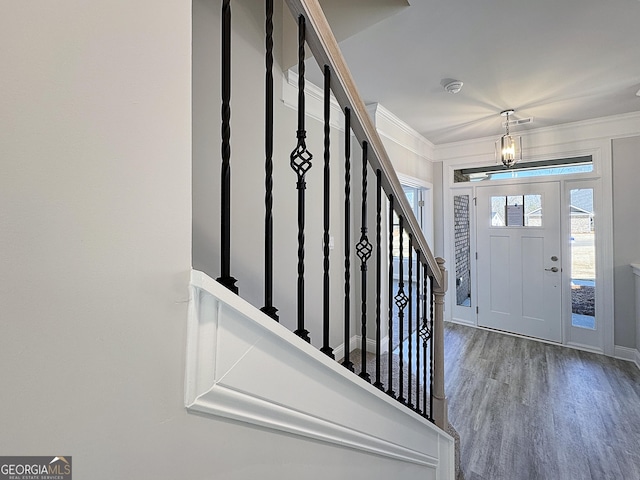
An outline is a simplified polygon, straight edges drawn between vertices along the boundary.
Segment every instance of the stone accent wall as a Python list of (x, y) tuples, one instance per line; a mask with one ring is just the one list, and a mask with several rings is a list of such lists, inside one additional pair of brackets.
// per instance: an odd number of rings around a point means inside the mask
[(469, 195), (456, 195), (454, 198), (454, 230), (455, 252), (456, 288), (456, 303), (459, 305), (463, 304), (470, 296), (471, 289), (470, 268), (470, 226)]

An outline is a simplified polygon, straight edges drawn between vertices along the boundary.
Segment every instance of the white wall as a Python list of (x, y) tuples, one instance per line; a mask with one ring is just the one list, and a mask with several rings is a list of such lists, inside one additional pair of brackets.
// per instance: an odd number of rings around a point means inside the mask
[(194, 419), (187, 417), (182, 406), (185, 324), (190, 261), (190, 31), (190, 2), (172, 0), (150, 1), (56, 2), (34, 0), (26, 2), (3, 2), (0, 23), (0, 41), (3, 46), (0, 121), (2, 160), (0, 179), (0, 328), (0, 449), (3, 455), (71, 455), (77, 478), (179, 478), (185, 459), (193, 460), (192, 477), (206, 474), (205, 454), (180, 450), (191, 435), (213, 436), (202, 427), (188, 430)]
[(638, 180), (640, 176), (640, 136), (626, 138), (614, 139), (612, 143), (613, 169), (614, 235), (614, 274), (616, 329), (615, 334), (616, 344), (625, 347), (639, 349), (640, 345), (634, 345), (633, 341), (636, 336), (635, 327), (635, 279), (629, 264), (640, 261), (640, 212), (637, 201)]

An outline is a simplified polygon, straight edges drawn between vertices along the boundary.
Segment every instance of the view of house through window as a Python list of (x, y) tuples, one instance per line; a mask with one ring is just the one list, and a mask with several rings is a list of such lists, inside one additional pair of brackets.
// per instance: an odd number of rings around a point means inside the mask
[(595, 282), (596, 278), (595, 259), (595, 240), (593, 194), (593, 188), (583, 188), (581, 189), (572, 189), (570, 193), (571, 256), (571, 292), (572, 314), (572, 326), (586, 328), (595, 329)]
[(531, 194), (527, 195), (491, 196), (492, 213), (491, 224), (494, 227), (529, 227), (542, 226), (542, 196), (538, 194)]

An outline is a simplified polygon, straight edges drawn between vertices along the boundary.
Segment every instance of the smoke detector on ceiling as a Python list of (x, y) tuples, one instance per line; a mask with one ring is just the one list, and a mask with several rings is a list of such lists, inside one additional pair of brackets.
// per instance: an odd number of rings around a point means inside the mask
[(454, 80), (445, 84), (444, 87), (445, 91), (452, 94), (456, 94), (460, 92), (462, 88), (464, 82), (456, 80)]
[(636, 91), (636, 96), (639, 96), (640, 98), (640, 91), (639, 89), (637, 93)]

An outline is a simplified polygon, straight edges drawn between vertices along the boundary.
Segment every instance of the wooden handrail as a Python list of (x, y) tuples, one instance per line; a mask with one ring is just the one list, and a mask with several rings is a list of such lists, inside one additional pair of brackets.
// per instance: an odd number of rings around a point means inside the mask
[(285, 0), (295, 18), (302, 14), (305, 18), (307, 27), (306, 38), (309, 47), (321, 69), (327, 64), (332, 70), (331, 89), (342, 109), (346, 107), (351, 108), (352, 130), (360, 143), (367, 142), (369, 146), (369, 162), (374, 170), (380, 169), (382, 176), (382, 187), (387, 194), (394, 196), (394, 203), (405, 219), (405, 229), (412, 234), (418, 249), (422, 254), (436, 286), (442, 290), (446, 290), (445, 279), (410, 206), (384, 146), (368, 113), (331, 29), (317, 0)]

